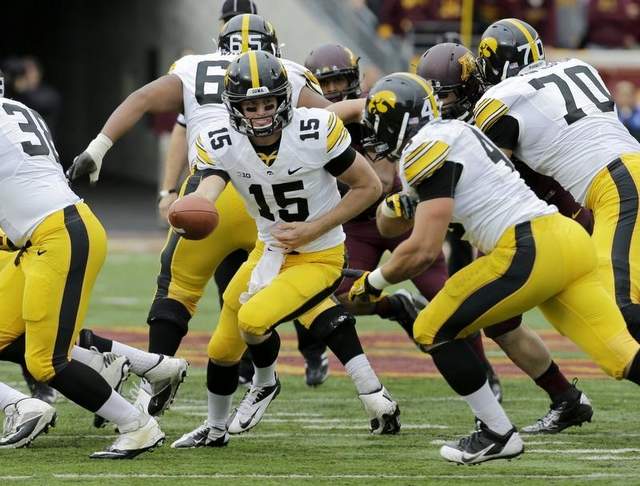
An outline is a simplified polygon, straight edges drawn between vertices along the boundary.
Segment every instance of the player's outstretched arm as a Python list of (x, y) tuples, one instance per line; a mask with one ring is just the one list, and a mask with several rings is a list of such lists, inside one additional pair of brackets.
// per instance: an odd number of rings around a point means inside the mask
[(182, 84), (178, 76), (169, 74), (162, 77), (140, 88), (126, 98), (111, 115), (98, 135), (79, 156), (74, 159), (73, 163), (67, 171), (67, 176), (71, 181), (88, 174), (92, 183), (97, 182), (101, 168), (103, 157), (115, 142), (135, 125), (145, 113), (180, 112), (182, 108)]
[(336, 114), (345, 124), (352, 123), (359, 123), (362, 118), (362, 114), (364, 110), (366, 99), (362, 98), (358, 99), (352, 99), (340, 101), (332, 104), (325, 109)]
[(158, 202), (159, 211), (162, 218), (166, 218), (169, 206), (177, 199), (177, 190), (180, 176), (188, 162), (187, 158), (188, 150), (187, 146), (186, 129), (183, 125), (176, 123), (172, 131), (166, 156), (164, 162), (164, 175)]
[(218, 174), (213, 174), (202, 179), (198, 187), (193, 194), (205, 198), (214, 204), (226, 186), (228, 179)]

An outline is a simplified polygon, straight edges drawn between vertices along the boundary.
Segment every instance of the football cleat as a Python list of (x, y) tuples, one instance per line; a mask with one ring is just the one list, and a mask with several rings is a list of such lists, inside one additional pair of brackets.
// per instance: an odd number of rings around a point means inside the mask
[(272, 401), (277, 397), (280, 392), (281, 388), (280, 382), (276, 373), (275, 379), (276, 381), (275, 385), (269, 386), (256, 386), (252, 384), (245, 394), (243, 398), (231, 419), (228, 430), (230, 434), (239, 434), (247, 431), (256, 426), (260, 421)]
[(329, 374), (329, 360), (326, 352), (322, 353), (323, 354), (309, 355), (305, 356), (305, 381), (308, 386), (312, 387), (316, 387), (325, 382)]
[(55, 389), (44, 383), (36, 381), (24, 365), (22, 369), (23, 376), (33, 398), (43, 401), (51, 405), (57, 400), (57, 393)]
[(56, 416), (56, 410), (47, 403), (35, 398), (24, 398), (12, 404), (7, 405), (4, 410), (6, 415), (3, 434), (0, 438), (0, 448), (19, 448), (28, 446), (36, 437), (42, 433), (46, 433), (50, 426), (55, 426)]
[[(130, 363), (128, 358), (110, 352), (104, 353), (99, 352), (95, 347), (89, 349), (93, 353), (91, 361), (85, 364), (93, 369), (101, 375), (109, 385), (112, 388), (118, 393), (121, 392), (124, 382), (128, 379), (130, 367)], [(104, 427), (108, 421), (102, 417), (96, 414), (93, 423), (94, 427), (99, 428)]]
[(146, 414), (142, 413), (138, 419), (124, 426), (118, 426), (120, 434), (113, 444), (104, 451), (96, 452), (89, 456), (93, 459), (132, 459), (142, 453), (153, 450), (156, 447), (162, 445), (165, 435), (154, 418)]
[(484, 423), (478, 420), (478, 429), (468, 436), (460, 439), (458, 441), (443, 445), (440, 450), (440, 455), (446, 460), (460, 464), (471, 465), (492, 460), (501, 459), (510, 459), (518, 456), (524, 452), (524, 444), (515, 428), (513, 428), (504, 435), (500, 435), (495, 432), (490, 430)]
[(151, 368), (145, 372), (143, 376), (151, 385), (151, 396), (148, 407), (148, 413), (153, 416), (159, 416), (167, 410), (174, 400), (179, 387), (186, 377), (189, 365), (187, 361), (183, 359), (160, 355), (158, 362)]
[(531, 434), (549, 434), (558, 433), (567, 428), (573, 426), (580, 426), (585, 422), (591, 422), (593, 414), (593, 409), (589, 400), (585, 394), (581, 392), (579, 396), (576, 400), (570, 401), (563, 401), (556, 404), (552, 403), (547, 414), (538, 420), (532, 425), (522, 428), (520, 432)]
[(209, 447), (223, 447), (227, 445), (229, 441), (229, 434), (226, 428), (221, 428), (210, 425), (206, 420), (202, 425), (190, 432), (185, 434), (180, 438), (171, 444), (171, 448), (186, 448)]
[(359, 399), (361, 400), (370, 419), (370, 432), (377, 435), (398, 433), (401, 427), (400, 420), (400, 410), (397, 404), (383, 386), (380, 390), (372, 393), (359, 395)]

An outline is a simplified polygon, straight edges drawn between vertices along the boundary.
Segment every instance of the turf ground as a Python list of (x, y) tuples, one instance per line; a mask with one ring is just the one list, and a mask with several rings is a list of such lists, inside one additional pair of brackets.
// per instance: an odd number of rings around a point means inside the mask
[[(469, 432), (473, 424), (465, 403), (458, 399), (437, 374), (429, 358), (417, 351), (395, 324), (372, 318), (359, 319), (358, 326), (371, 360), (402, 409), (402, 433), (392, 437), (372, 437), (367, 432), (367, 422), (350, 383), (339, 370), (336, 360), (331, 362), (331, 378), (318, 389), (308, 389), (302, 381), (303, 363), (297, 352), (294, 331), (289, 325), (282, 326), (283, 346), (280, 361), (283, 389), (258, 428), (244, 435), (233, 437), (227, 449), (171, 450), (167, 444), (203, 421), (206, 413), (203, 356), (210, 329), (214, 326), (218, 309), (213, 286), (209, 289), (181, 353), (194, 364), (173, 408), (161, 419), (168, 443), (156, 451), (132, 461), (91, 461), (88, 454), (109, 444), (116, 437), (111, 429), (92, 429), (90, 414), (60, 398), (56, 405), (59, 413), (58, 425), (26, 450), (0, 450), (0, 484), (171, 484), (210, 484), (217, 480), (229, 484), (380, 484), (449, 484), (578, 483), (640, 484), (640, 431), (638, 425), (637, 390), (630, 384), (609, 380), (568, 341), (554, 333), (536, 311), (528, 314), (524, 321), (540, 331), (566, 375), (580, 378), (579, 385), (595, 404), (594, 422), (559, 435), (525, 437), (526, 455), (511, 462), (499, 461), (474, 467), (455, 466), (440, 459), (438, 449), (444, 441)], [(111, 252), (97, 285), (86, 325), (126, 342), (146, 346), (146, 314), (153, 291), (158, 259), (154, 253), (115, 252)], [(513, 367), (498, 349), (487, 341), (488, 355), (502, 378), (505, 394), (505, 407), (515, 425), (525, 426), (547, 411), (547, 396)], [(0, 364), (1, 380), (23, 389), (19, 372), (14, 365)]]

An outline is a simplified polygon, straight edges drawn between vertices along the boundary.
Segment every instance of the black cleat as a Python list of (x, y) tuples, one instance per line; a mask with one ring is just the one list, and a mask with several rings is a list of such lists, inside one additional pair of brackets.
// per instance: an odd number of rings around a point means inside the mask
[(554, 404), (552, 403), (547, 414), (531, 425), (521, 429), (521, 433), (536, 434), (551, 434), (558, 433), (571, 426), (580, 426), (585, 422), (591, 422), (593, 414), (593, 409), (589, 400), (585, 394), (581, 392), (577, 399), (570, 401), (564, 401)]
[(44, 383), (36, 381), (27, 369), (23, 365), (22, 370), (24, 379), (30, 391), (32, 397), (51, 405), (57, 400), (57, 393), (55, 389)]
[(311, 387), (316, 387), (325, 382), (329, 374), (329, 360), (326, 352), (318, 355), (309, 355), (305, 356), (305, 380), (307, 385)]
[(227, 430), (210, 425), (205, 420), (204, 424), (198, 427), (194, 430), (185, 434), (171, 444), (171, 448), (188, 448), (211, 447), (222, 447), (227, 446), (230, 438)]
[(448, 461), (466, 465), (471, 465), (492, 460), (501, 459), (510, 459), (518, 456), (524, 452), (524, 445), (515, 428), (513, 428), (504, 435), (500, 435), (495, 432), (490, 430), (483, 422), (478, 421), (479, 428), (470, 435), (462, 438), (455, 442), (443, 445), (440, 450), (441, 456)]

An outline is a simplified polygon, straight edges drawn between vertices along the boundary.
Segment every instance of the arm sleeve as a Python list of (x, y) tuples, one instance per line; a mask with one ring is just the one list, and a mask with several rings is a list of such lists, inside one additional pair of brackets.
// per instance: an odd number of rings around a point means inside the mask
[(203, 136), (206, 132), (199, 134), (196, 140), (196, 161), (195, 166), (198, 171), (212, 171), (227, 181), (229, 180), (229, 175), (225, 168), (218, 161), (214, 160), (214, 156), (203, 141), (205, 139)]
[(519, 123), (513, 116), (505, 115), (499, 119), (484, 133), (493, 141), (495, 145), (502, 149), (508, 149), (513, 151), (517, 145), (519, 136)]
[(449, 161), (445, 161), (442, 166), (435, 171), (430, 177), (424, 180), (416, 187), (420, 201), (424, 201), (439, 198), (453, 198), (455, 194), (455, 190), (463, 168), (461, 164)]
[(350, 145), (340, 154), (332, 159), (323, 166), (332, 176), (336, 177), (340, 176), (344, 172), (352, 165), (356, 158), (357, 153)]

